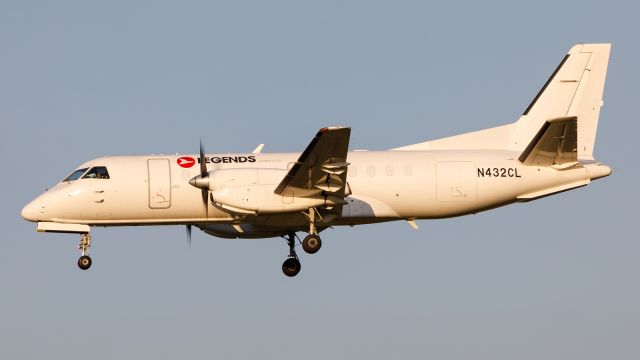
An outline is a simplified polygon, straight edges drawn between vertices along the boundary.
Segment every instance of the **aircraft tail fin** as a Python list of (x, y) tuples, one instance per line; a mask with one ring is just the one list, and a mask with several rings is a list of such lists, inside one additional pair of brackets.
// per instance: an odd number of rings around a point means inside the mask
[(534, 158), (528, 161), (543, 162), (565, 161), (565, 154), (557, 158), (548, 154), (543, 156), (546, 160), (542, 160), (541, 154), (547, 153), (554, 147), (561, 146), (563, 152), (568, 149), (569, 144), (567, 140), (561, 142), (548, 139), (539, 139), (545, 134), (556, 134), (567, 125), (564, 121), (561, 128), (558, 119), (574, 118), (576, 126), (575, 143), (575, 158), (579, 160), (593, 160), (593, 152), (607, 69), (611, 44), (582, 44), (573, 46), (518, 120), (514, 123), (487, 129), (400, 147), (392, 150), (438, 150), (461, 149), (485, 149), (500, 150), (505, 149), (518, 152), (529, 150), (526, 157), (533, 154)]
[[(554, 136), (561, 136), (560, 131), (568, 131), (572, 133), (571, 122), (575, 122), (577, 131), (575, 142), (575, 155), (576, 159), (592, 160), (595, 141), (611, 44), (582, 44), (573, 46), (520, 118), (514, 125), (511, 144), (517, 149), (529, 144), (522, 155), (535, 156), (528, 160), (534, 162), (564, 161), (569, 154), (552, 156), (551, 152), (568, 151), (570, 142), (565, 136), (562, 141)], [(538, 144), (536, 156), (535, 146), (534, 142)]]

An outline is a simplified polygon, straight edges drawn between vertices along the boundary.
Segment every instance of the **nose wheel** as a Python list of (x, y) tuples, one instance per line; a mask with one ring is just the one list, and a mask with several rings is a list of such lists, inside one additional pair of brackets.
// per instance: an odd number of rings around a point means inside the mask
[(88, 250), (91, 245), (91, 236), (88, 232), (83, 234), (81, 234), (81, 238), (80, 243), (78, 248), (82, 254), (78, 260), (78, 267), (83, 270), (87, 270), (91, 267), (92, 261), (88, 254)]
[(82, 255), (78, 260), (78, 267), (83, 270), (85, 270), (89, 269), (92, 263), (92, 261), (90, 257), (86, 255)]

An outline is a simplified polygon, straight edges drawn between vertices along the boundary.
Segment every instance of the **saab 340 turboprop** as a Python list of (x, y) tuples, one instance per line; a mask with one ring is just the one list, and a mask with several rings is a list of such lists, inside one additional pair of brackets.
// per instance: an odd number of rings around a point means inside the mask
[(84, 271), (92, 265), (88, 252), (91, 243), (91, 226), (160, 225), (186, 225), (189, 242), (192, 225), (208, 234), (224, 238), (258, 238), (283, 237), (288, 241), (289, 253), (281, 268), (288, 277), (297, 275), (301, 267), (295, 248), (298, 231), (309, 234), (300, 241), (305, 252), (313, 254), (321, 248), (320, 232), (330, 227), (346, 225), (352, 226), (404, 219), (416, 229), (415, 220), (445, 218), (474, 213), (517, 202), (525, 202), (587, 185), (591, 181), (611, 174), (611, 167), (594, 160), (593, 152), (611, 44), (580, 44), (572, 48), (519, 119), (513, 123), (483, 130), (383, 151), (348, 151), (350, 127), (328, 127), (320, 130), (302, 153), (262, 153), (262, 146), (247, 154), (206, 154), (201, 143), (199, 155), (167, 156), (163, 155), (103, 157), (84, 163), (69, 176), (24, 207), (22, 217), (37, 224), (37, 231), (81, 234), (79, 266)]

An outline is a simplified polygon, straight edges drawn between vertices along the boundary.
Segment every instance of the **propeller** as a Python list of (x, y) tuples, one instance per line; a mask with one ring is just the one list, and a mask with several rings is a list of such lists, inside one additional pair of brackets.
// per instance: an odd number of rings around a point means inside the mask
[[(204, 145), (200, 138), (199, 154), (200, 174), (189, 180), (189, 184), (200, 189), (201, 189), (201, 194), (202, 202), (204, 209), (205, 219), (208, 218), (209, 194), (209, 173), (207, 169), (206, 162)], [(192, 225), (186, 225), (187, 237), (187, 242), (190, 247), (191, 245), (191, 241)]]
[(189, 180), (189, 184), (193, 186), (201, 189), (201, 195), (202, 201), (204, 208), (205, 218), (208, 218), (208, 196), (210, 187), (209, 184), (209, 174), (206, 166), (206, 162), (204, 146), (201, 140), (200, 143), (200, 174)]

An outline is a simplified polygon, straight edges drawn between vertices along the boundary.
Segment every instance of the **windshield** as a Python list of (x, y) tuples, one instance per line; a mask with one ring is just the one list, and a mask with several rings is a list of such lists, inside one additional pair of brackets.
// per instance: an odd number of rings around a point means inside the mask
[(92, 168), (81, 178), (86, 179), (108, 179), (110, 178), (106, 167), (102, 166), (97, 166)]
[(63, 180), (68, 182), (76, 180), (82, 176), (87, 170), (89, 168), (83, 168), (81, 169), (75, 170), (73, 173)]

